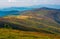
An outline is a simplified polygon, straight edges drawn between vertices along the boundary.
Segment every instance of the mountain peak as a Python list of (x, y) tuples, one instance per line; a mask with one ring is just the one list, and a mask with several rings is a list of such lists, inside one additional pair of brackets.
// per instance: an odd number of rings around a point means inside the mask
[(45, 9), (49, 7), (41, 7), (41, 8)]
[(60, 9), (57, 9), (45, 7), (40, 7), (42, 8), (36, 8), (35, 11), (46, 10), (53, 10), (56, 11), (54, 10), (60, 11)]
[(39, 9), (51, 10), (60, 10), (60, 9), (50, 8), (46, 7), (43, 7)]

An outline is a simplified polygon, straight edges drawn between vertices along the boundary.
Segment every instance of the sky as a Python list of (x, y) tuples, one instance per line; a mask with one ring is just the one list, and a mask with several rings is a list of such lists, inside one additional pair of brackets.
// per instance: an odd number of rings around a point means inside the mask
[(25, 5), (25, 7), (29, 6), (40, 5), (60, 5), (60, 0), (0, 0), (0, 7), (8, 7), (15, 6), (24, 7)]

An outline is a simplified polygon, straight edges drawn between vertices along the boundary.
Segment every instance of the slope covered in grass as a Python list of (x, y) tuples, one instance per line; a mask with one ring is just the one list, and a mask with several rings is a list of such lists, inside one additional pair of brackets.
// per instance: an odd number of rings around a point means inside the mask
[[(60, 17), (59, 19), (60, 15), (60, 11), (55, 9), (41, 8), (39, 9), (38, 9), (27, 11), (17, 15), (10, 15), (0, 18), (0, 28), (3, 28), (1, 29), (0, 30), (1, 34), (0, 32), (0, 39), (60, 39), (60, 35), (59, 37), (60, 33), (60, 22), (59, 24), (60, 20)], [(7, 28), (9, 29), (6, 29)]]
[(49, 34), (41, 32), (34, 32), (26, 31), (16, 30), (3, 28), (0, 28), (0, 39), (60, 39), (60, 36), (59, 35)]
[(33, 28), (37, 30), (38, 31), (44, 30), (45, 31), (57, 34), (60, 34), (60, 26), (56, 21), (51, 18), (45, 16), (38, 13), (34, 13), (30, 12), (27, 13), (27, 12), (21, 15), (14, 16), (13, 14), (13, 16), (9, 16), (5, 17), (4, 18), (11, 23), (24, 26), (25, 27), (30, 27), (28, 30), (31, 28)]

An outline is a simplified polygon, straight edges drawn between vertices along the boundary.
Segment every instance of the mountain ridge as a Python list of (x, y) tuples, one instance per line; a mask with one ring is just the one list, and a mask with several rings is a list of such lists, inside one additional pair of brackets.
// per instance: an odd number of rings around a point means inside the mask
[[(59, 24), (60, 20), (59, 20), (60, 18), (59, 18), (60, 17), (60, 11), (55, 9), (51, 9), (51, 8), (45, 8), (45, 7), (36, 9), (36, 8), (31, 10), (27, 10), (27, 11), (21, 12), (21, 14), (19, 13), (19, 14), (17, 13), (18, 15), (13, 15), (13, 14), (3, 17), (3, 20), (0, 19), (1, 21), (3, 21), (4, 24), (6, 23), (7, 24), (8, 23), (8, 26), (11, 23), (10, 27), (13, 24), (14, 24), (15, 28), (19, 28), (19, 26), (15, 26), (17, 24), (17, 25), (23, 25), (24, 26), (23, 28), (26, 27), (26, 30), (29, 27), (29, 28), (34, 28), (34, 29), (32, 29), (33, 31), (35, 28), (37, 31), (44, 30), (44, 31), (47, 31), (52, 33), (55, 33), (55, 34), (60, 34), (60, 24)], [(14, 27), (12, 26), (14, 28)], [(57, 22), (58, 21), (58, 22)], [(2, 23), (2, 22), (1, 22)], [(5, 23), (4, 23), (5, 22)], [(6, 22), (7, 22), (7, 23)], [(21, 26), (20, 26), (21, 27)], [(29, 30), (29, 29), (28, 29)]]

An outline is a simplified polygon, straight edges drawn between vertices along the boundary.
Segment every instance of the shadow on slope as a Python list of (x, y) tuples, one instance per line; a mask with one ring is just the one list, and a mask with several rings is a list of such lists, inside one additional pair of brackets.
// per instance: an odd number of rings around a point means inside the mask
[(39, 30), (31, 27), (27, 27), (20, 25), (15, 24), (7, 22), (1, 21), (0, 22), (0, 28), (9, 28), (17, 30), (27, 31), (34, 32), (42, 32), (51, 34), (55, 34), (54, 33), (42, 30)]

